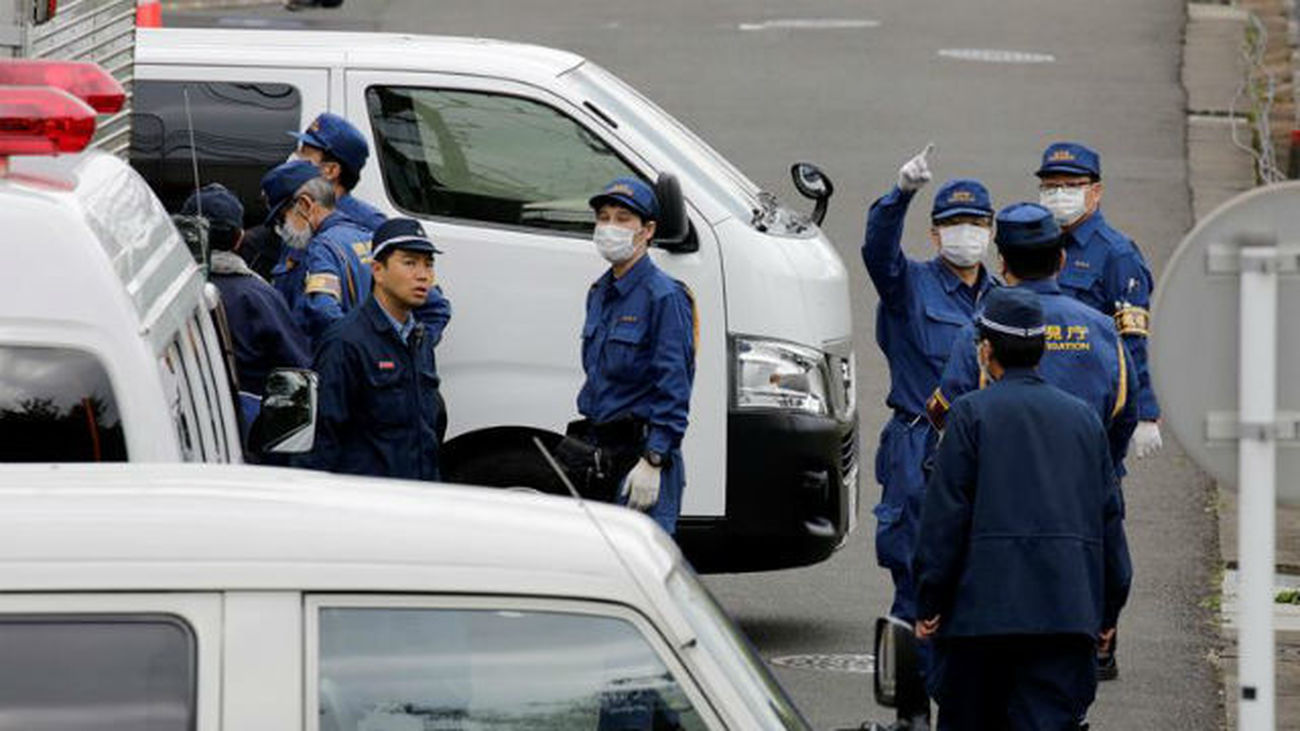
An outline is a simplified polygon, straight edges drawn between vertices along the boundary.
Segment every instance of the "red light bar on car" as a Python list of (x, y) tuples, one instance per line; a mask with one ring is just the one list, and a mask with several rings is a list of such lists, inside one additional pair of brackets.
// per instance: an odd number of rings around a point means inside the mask
[(26, 87), (0, 86), (0, 158), (16, 155), (50, 155), (81, 152), (89, 143), (95, 132), (96, 112), (88, 104), (62, 90), (48, 87)]
[(88, 104), (98, 113), (111, 114), (120, 111), (124, 105), (126, 96), (122, 86), (110, 75), (96, 64), (88, 62), (49, 60), (2, 60), (0, 64), (0, 85), (27, 86), (50, 86), (64, 90)]

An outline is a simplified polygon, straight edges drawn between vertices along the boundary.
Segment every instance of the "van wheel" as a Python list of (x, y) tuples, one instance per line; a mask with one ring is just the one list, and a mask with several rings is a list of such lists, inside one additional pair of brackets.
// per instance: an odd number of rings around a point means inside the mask
[(523, 487), (549, 494), (568, 495), (568, 490), (533, 443), (531, 438), (536, 435), (548, 450), (553, 450), (562, 438), (558, 435), (541, 432), (531, 433), (512, 432), (498, 435), (496, 439), (476, 438), (466, 441), (461, 437), (446, 444), (440, 456), (443, 481), (463, 484), (506, 488)]

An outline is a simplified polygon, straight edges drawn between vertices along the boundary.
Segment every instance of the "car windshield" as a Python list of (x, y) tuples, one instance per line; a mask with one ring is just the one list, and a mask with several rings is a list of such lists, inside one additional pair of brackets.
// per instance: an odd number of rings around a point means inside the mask
[(679, 564), (670, 575), (667, 584), (669, 590), (683, 610), (700, 644), (709, 655), (717, 661), (745, 699), (747, 704), (761, 720), (763, 730), (809, 731), (810, 727), (783, 689), (771, 674), (746, 638), (716, 602), (689, 567)]
[(616, 76), (591, 62), (586, 62), (567, 73), (590, 101), (621, 124), (631, 125), (671, 160), (672, 172), (706, 188), (710, 194), (742, 221), (751, 221), (755, 212), (763, 208), (759, 187), (684, 125)]

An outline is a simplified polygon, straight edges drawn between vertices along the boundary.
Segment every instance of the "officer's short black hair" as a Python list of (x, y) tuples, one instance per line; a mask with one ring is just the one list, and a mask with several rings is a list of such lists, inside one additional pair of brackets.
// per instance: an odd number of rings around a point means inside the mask
[(223, 223), (211, 223), (208, 238), (210, 249), (220, 251), (231, 251), (239, 241), (242, 230)]
[(1026, 247), (1000, 247), (999, 252), (1011, 274), (1022, 280), (1040, 280), (1055, 276), (1060, 268), (1062, 247), (1059, 240), (1055, 245)]
[(322, 149), (322, 162), (330, 162), (338, 164), (340, 171), (339, 182), (345, 190), (349, 192), (354, 189), (359, 182), (359, 171), (353, 170), (330, 152)]
[(992, 357), (1004, 368), (1033, 368), (1039, 364), (1045, 349), (1045, 336), (1022, 337), (998, 332), (980, 325), (979, 330), (979, 339), (989, 341), (992, 348)]

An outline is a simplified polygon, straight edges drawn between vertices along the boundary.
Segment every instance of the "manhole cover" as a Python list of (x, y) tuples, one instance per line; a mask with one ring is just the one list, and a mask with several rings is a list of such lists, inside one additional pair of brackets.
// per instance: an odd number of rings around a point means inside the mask
[(744, 31), (756, 31), (786, 29), (803, 30), (830, 30), (872, 28), (880, 26), (880, 21), (865, 19), (822, 19), (810, 18), (808, 19), (776, 19), (758, 22), (740, 23), (738, 29)]
[(1008, 50), (988, 49), (943, 49), (938, 51), (939, 56), (961, 60), (991, 63), (1015, 63), (1019, 64), (1050, 63), (1055, 61), (1055, 56), (1047, 54)]
[(874, 656), (870, 654), (809, 654), (778, 657), (770, 659), (771, 664), (782, 667), (800, 669), (865, 674), (874, 674)]

